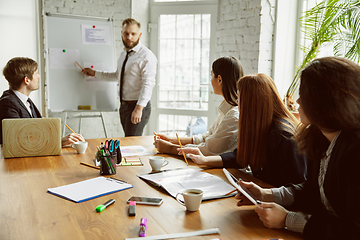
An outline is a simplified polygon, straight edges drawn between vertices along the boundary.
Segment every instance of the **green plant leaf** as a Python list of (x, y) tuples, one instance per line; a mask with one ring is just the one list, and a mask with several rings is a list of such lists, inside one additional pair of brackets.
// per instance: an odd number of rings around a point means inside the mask
[(360, 1), (356, 0), (323, 0), (311, 9), (305, 12), (303, 17), (299, 18), (299, 23), (303, 30), (306, 38), (312, 42), (309, 46), (299, 46), (304, 53), (304, 59), (296, 69), (294, 78), (289, 87), (286, 95), (292, 96), (299, 86), (299, 76), (302, 69), (318, 55), (321, 46), (325, 43), (332, 43), (335, 56), (342, 56), (360, 64)]

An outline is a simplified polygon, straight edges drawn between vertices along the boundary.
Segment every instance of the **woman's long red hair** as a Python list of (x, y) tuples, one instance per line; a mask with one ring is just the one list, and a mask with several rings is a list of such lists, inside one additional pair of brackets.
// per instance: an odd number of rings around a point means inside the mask
[[(238, 149), (238, 163), (244, 168), (250, 166), (253, 171), (258, 170), (264, 166), (266, 158), (267, 139), (272, 125), (275, 124), (279, 124), (283, 125), (285, 130), (288, 131), (294, 132), (299, 122), (291, 112), (286, 107), (280, 97), (274, 82), (270, 77), (265, 74), (246, 75), (240, 79), (237, 84), (239, 103), (239, 126)], [(283, 119), (290, 124), (289, 125), (279, 120)]]

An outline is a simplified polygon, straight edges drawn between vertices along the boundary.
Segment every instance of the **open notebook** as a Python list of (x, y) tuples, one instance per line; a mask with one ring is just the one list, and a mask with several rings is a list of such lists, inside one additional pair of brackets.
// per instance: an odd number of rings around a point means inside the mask
[[(160, 187), (164, 188), (171, 196), (175, 198), (177, 193), (181, 192), (185, 189), (193, 188), (197, 189), (201, 189), (203, 192), (203, 200), (206, 200), (222, 198), (234, 196), (237, 193), (233, 193), (228, 195), (225, 195), (235, 188), (220, 178), (214, 175), (204, 172), (189, 168), (180, 168), (178, 169), (174, 169), (151, 173), (148, 174), (138, 175), (141, 179), (148, 181), (154, 185)], [(181, 200), (182, 197), (180, 195), (179, 198)]]

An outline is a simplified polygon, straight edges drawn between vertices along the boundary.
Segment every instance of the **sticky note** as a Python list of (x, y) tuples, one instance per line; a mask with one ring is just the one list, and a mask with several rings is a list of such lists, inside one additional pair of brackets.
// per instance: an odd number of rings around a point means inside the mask
[(131, 166), (132, 164), (131, 163), (121, 162), (120, 165), (123, 166)]
[(140, 162), (132, 162), (132, 164), (131, 162), (132, 166), (138, 166), (143, 164)]

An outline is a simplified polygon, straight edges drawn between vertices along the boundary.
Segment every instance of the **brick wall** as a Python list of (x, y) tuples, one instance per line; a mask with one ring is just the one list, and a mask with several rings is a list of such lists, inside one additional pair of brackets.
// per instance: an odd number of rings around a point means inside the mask
[(219, 4), (218, 19), (216, 37), (216, 57), (231, 55), (237, 57), (241, 62), (244, 68), (245, 74), (256, 73), (260, 71), (267, 74), (271, 75), (272, 57), (272, 52), (273, 32), (274, 24), (272, 20), (274, 17), (274, 10), (275, 0), (219, 0)]

